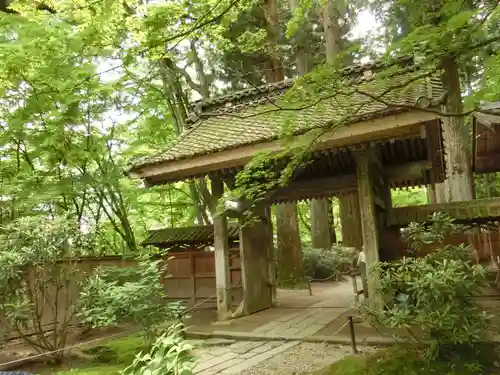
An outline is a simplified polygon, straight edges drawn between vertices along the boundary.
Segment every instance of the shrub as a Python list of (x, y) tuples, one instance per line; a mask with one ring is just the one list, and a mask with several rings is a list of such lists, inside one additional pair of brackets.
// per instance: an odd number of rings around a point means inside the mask
[(155, 337), (157, 326), (169, 319), (177, 316), (182, 310), (179, 303), (167, 303), (165, 299), (166, 295), (159, 275), (164, 272), (161, 261), (155, 261), (141, 260), (136, 267), (127, 268), (109, 267), (101, 269), (83, 283), (81, 293), (79, 318), (95, 327), (104, 327), (128, 324), (139, 326), (145, 335), (148, 342), (152, 343)]
[(148, 353), (144, 354), (142, 352), (137, 355), (133, 363), (123, 371), (123, 375), (192, 375), (192, 369), (194, 358), (191, 345), (187, 344), (183, 338), (183, 329), (182, 324), (177, 324), (170, 327), (168, 331), (158, 338)]
[(358, 255), (356, 250), (352, 248), (335, 245), (330, 250), (309, 248), (303, 251), (303, 265), (305, 275), (312, 279), (321, 280), (332, 280), (336, 281), (341, 280), (343, 275), (347, 274), (353, 270)]
[(449, 217), (440, 214), (434, 216), (432, 224), (428, 226), (413, 223), (407, 231), (407, 237), (417, 251), (425, 244), (436, 243), (437, 251), (421, 257), (409, 257), (385, 264), (379, 263), (375, 265), (381, 276), (380, 288), (384, 299), (384, 309), (372, 310), (364, 303), (361, 309), (370, 319), (386, 327), (411, 329), (417, 327), (430, 342), (425, 351), (428, 358), (434, 358), (459, 345), (472, 345), (482, 339), (490, 317), (474, 302), (474, 296), (486, 283), (486, 272), (482, 266), (473, 264), (469, 259), (471, 251), (466, 245), (452, 246), (443, 244), (445, 236), (455, 229)]
[[(65, 217), (50, 218), (37, 216), (21, 218), (1, 228), (0, 233), (0, 311), (1, 317), (0, 323), (7, 331), (16, 333), (29, 346), (41, 353), (54, 351), (65, 347), (70, 323), (73, 323), (76, 312), (77, 295), (69, 292), (69, 286), (77, 280), (86, 277), (78, 268), (76, 263), (71, 261), (85, 250), (86, 241), (72, 220)], [(60, 362), (66, 351), (61, 350), (49, 355), (54, 361)], [(31, 331), (34, 335), (28, 335)]]

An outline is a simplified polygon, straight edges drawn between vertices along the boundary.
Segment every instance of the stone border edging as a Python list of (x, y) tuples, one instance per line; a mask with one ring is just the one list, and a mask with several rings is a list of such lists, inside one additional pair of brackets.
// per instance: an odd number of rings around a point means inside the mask
[[(200, 339), (204, 340), (209, 339), (224, 339), (246, 341), (300, 341), (302, 342), (338, 344), (345, 345), (351, 345), (350, 336), (309, 336), (287, 335), (267, 335), (259, 333), (226, 331), (214, 331), (210, 333), (204, 332), (188, 332), (186, 334), (186, 338), (191, 339)], [(395, 343), (392, 338), (376, 337), (369, 337), (358, 341), (358, 345), (365, 346), (388, 346)]]

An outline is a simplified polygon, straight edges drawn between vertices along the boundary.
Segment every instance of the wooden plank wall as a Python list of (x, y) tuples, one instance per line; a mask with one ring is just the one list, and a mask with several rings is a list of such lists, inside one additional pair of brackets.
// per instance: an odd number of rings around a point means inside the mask
[[(495, 229), (488, 232), (471, 229), (465, 233), (459, 233), (452, 235), (445, 239), (444, 243), (447, 245), (454, 245), (465, 244), (470, 246), (473, 250), (471, 257), (475, 260), (482, 264), (490, 263), (493, 257), (494, 262), (500, 261), (500, 226), (498, 230)], [(393, 228), (389, 228), (391, 235), (385, 237), (390, 239), (391, 244), (386, 246), (396, 250), (392, 252), (390, 259), (398, 258), (405, 255), (409, 255), (410, 247), (403, 238), (400, 233), (395, 232), (400, 230)], [(422, 255), (433, 251), (440, 245), (432, 244), (422, 247)]]
[[(168, 267), (168, 277), (161, 279), (166, 288), (168, 300), (185, 301), (187, 306), (192, 306), (208, 299), (203, 305), (205, 307), (216, 307), (215, 263), (214, 252), (196, 251), (188, 252), (184, 251), (169, 254), (173, 259), (169, 260)], [(233, 305), (237, 305), (240, 303), (242, 294), (241, 281), (241, 270), (239, 249), (231, 249), (230, 254), (230, 259), (231, 279), (233, 290), (232, 294), (233, 298)]]

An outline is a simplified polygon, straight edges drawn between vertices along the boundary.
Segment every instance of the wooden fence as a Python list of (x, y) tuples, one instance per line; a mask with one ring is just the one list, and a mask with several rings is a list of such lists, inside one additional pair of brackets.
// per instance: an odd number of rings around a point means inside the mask
[[(214, 252), (184, 250), (182, 251), (169, 253), (167, 264), (167, 275), (158, 275), (166, 289), (167, 301), (182, 301), (187, 307), (196, 305), (200, 308), (210, 308), (216, 306), (216, 300), (215, 263)], [(64, 284), (63, 288), (51, 288), (46, 290), (38, 296), (40, 307), (38, 311), (41, 315), (42, 327), (48, 331), (53, 330), (55, 322), (60, 322), (66, 317), (66, 313), (77, 301), (80, 289), (79, 282), (86, 275), (92, 274), (98, 269), (105, 267), (135, 267), (138, 261), (114, 256), (108, 256), (100, 258), (91, 257), (74, 260), (64, 260), (60, 262), (59, 273), (66, 273), (66, 278), (70, 281)], [(239, 305), (242, 295), (242, 290), (240, 286), (241, 272), (239, 249), (231, 249), (230, 254), (231, 277), (233, 288), (233, 305)], [(28, 282), (33, 284), (36, 279), (42, 277), (50, 277), (44, 270), (36, 269), (26, 273)], [(0, 327), (0, 342), (20, 336), (19, 333), (6, 331)], [(23, 332), (27, 333), (33, 332), (33, 328), (28, 326)], [(72, 324), (76, 323), (73, 318)], [(0, 317), (0, 321), (4, 318)]]
[[(198, 251), (182, 251), (168, 254), (173, 258), (168, 261), (168, 277), (161, 280), (167, 289), (167, 297), (169, 300), (186, 301), (188, 306), (197, 304), (208, 299), (203, 305), (205, 307), (212, 307), (216, 306), (216, 300), (215, 263), (214, 252)], [(239, 305), (242, 296), (241, 279), (241, 269), (239, 248), (230, 250), (230, 259), (231, 281), (233, 289), (233, 305)]]

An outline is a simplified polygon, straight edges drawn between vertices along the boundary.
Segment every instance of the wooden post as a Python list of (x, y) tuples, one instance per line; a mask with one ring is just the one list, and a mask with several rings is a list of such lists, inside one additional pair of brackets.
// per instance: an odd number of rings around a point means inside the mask
[(192, 251), (190, 251), (189, 254), (191, 279), (192, 287), (192, 298), (191, 298), (193, 306), (196, 304), (197, 297), (196, 294), (196, 281), (195, 258)]
[(356, 341), (354, 327), (353, 318), (354, 317), (350, 316), (348, 318), (349, 323), (349, 327), (351, 343), (353, 354), (358, 354), (357, 348), (356, 345)]
[[(214, 218), (214, 237), (215, 259), (216, 281), (217, 304), (218, 320), (224, 320), (229, 319), (231, 315), (231, 309), (232, 301), (231, 292), (230, 261), (228, 235), (227, 219), (225, 215), (217, 213)], [(222, 197), (224, 188), (222, 180), (216, 177), (212, 177), (212, 194), (213, 204), (216, 206), (219, 199)]]
[(372, 307), (379, 307), (381, 302), (380, 293), (377, 292), (379, 284), (379, 275), (372, 270), (372, 266), (379, 260), (379, 229), (372, 183), (371, 172), (371, 160), (374, 154), (373, 148), (356, 153), (357, 165), (357, 180), (362, 229), (363, 247), (365, 254), (367, 274), (368, 298), (369, 305)]
[(271, 211), (269, 206), (265, 210), (265, 217), (267, 220), (266, 226), (267, 232), (266, 236), (267, 240), (268, 267), (269, 271), (269, 281), (271, 285), (271, 295), (272, 307), (277, 307), (277, 279), (276, 264), (273, 234), (273, 226), (271, 218)]

